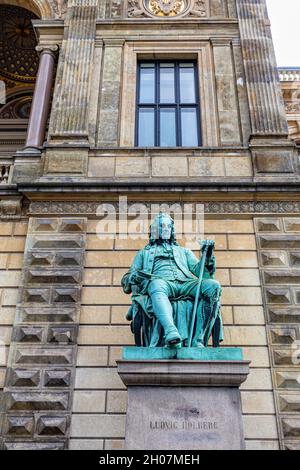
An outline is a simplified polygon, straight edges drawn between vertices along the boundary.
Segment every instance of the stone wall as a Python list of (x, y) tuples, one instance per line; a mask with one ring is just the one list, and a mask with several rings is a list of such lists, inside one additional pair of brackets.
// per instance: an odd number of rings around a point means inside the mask
[[(75, 449), (109, 449), (122, 447), (125, 429), (126, 392), (116, 370), (116, 359), (120, 358), (122, 346), (134, 344), (125, 315), (131, 298), (124, 294), (120, 286), (120, 278), (130, 265), (136, 252), (136, 248), (144, 247), (145, 241), (119, 240), (100, 240), (96, 234), (96, 221), (89, 218), (88, 229), (79, 335), (70, 448)], [(217, 218), (205, 220), (205, 236), (214, 238), (216, 242), (217, 270), (217, 277), (223, 285), (222, 312), (225, 325), (225, 336), (224, 345), (243, 346), (245, 358), (251, 360), (251, 372), (246, 382), (242, 387), (242, 399), (247, 449), (278, 449), (278, 438), (271, 375), (259, 272), (253, 219)]]

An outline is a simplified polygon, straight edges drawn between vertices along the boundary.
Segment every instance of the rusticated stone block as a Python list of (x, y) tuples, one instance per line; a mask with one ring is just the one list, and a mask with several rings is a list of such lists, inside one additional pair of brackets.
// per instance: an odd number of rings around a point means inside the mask
[(20, 321), (37, 322), (77, 322), (79, 315), (79, 308), (75, 307), (59, 307), (51, 308), (53, 307), (43, 308), (32, 308), (26, 307), (19, 310), (18, 315)]
[(268, 311), (268, 317), (269, 315), (270, 322), (279, 323), (299, 323), (300, 321), (300, 310), (297, 308), (272, 308), (270, 307)]
[(281, 424), (283, 432), (284, 438), (300, 438), (300, 418), (298, 417), (285, 417), (281, 419)]
[(281, 348), (283, 349), (273, 349), (272, 351), (273, 357), (273, 361), (275, 366), (291, 366), (295, 365), (295, 356), (297, 356), (297, 350), (296, 352), (292, 349), (285, 349)]
[(7, 450), (33, 450), (31, 451), (38, 450), (64, 450), (66, 446), (66, 442), (62, 441), (49, 441), (51, 442), (41, 441), (41, 442), (26, 440), (28, 441), (15, 441), (11, 442), (7, 441), (4, 444), (4, 448)]
[(273, 304), (289, 304), (291, 301), (291, 294), (288, 288), (277, 288), (273, 287), (275, 288), (265, 288), (266, 298), (268, 303)]
[(78, 270), (46, 270), (48, 269), (39, 270), (29, 269), (25, 274), (25, 281), (29, 284), (64, 284), (62, 285), (69, 284), (76, 284), (80, 282), (81, 278), (81, 272)]
[(40, 416), (37, 423), (36, 428), (36, 433), (41, 436), (48, 435), (48, 436), (53, 435), (66, 435), (67, 430), (68, 426), (68, 421), (69, 421), (67, 416)]
[(73, 357), (73, 350), (71, 347), (67, 348), (36, 348), (32, 347), (24, 348), (18, 347), (15, 352), (15, 360), (16, 364), (54, 364), (71, 364)]
[(292, 252), (294, 253), (290, 253), (290, 263), (293, 268), (300, 268), (300, 252)]
[(52, 265), (54, 260), (54, 253), (50, 252), (32, 252), (28, 254), (27, 258), (27, 262), (29, 266), (43, 266), (43, 267), (47, 266), (47, 267)]
[(265, 284), (278, 284), (276, 285), (285, 284), (299, 284), (300, 282), (300, 270), (296, 271), (288, 271), (284, 270), (272, 271), (269, 270), (264, 272), (264, 278)]
[(33, 237), (29, 240), (29, 248), (37, 250), (38, 249), (46, 249), (50, 250), (63, 249), (67, 250), (74, 249), (81, 249), (84, 245), (84, 237), (79, 235), (67, 235), (63, 236), (56, 235), (51, 237), (44, 235), (40, 235)]
[(53, 392), (49, 393), (45, 392), (6, 392), (5, 396), (7, 404), (7, 409), (10, 411), (15, 411), (19, 410), (26, 411), (57, 410), (65, 411), (68, 407), (69, 401), (69, 397), (68, 393), (59, 393)]
[(258, 232), (279, 232), (282, 230), (282, 226), (281, 221), (279, 218), (257, 218), (256, 221), (256, 227)]
[(44, 374), (44, 386), (47, 387), (69, 387), (71, 384), (71, 370), (69, 369), (55, 369), (53, 370), (46, 370)]
[(22, 387), (38, 387), (40, 380), (40, 370), (30, 369), (9, 369), (7, 376), (7, 386)]
[(284, 221), (284, 228), (286, 232), (299, 232), (300, 230), (300, 218), (285, 218)]
[(288, 265), (287, 261), (287, 257), (285, 252), (281, 251), (276, 251), (278, 252), (262, 252), (261, 255), (261, 259), (262, 265), (268, 267), (273, 266), (277, 266), (279, 267)]
[(47, 341), (51, 343), (72, 344), (74, 343), (77, 337), (77, 329), (70, 327), (50, 327), (49, 329)]
[(285, 413), (296, 412), (300, 412), (300, 394), (298, 393), (278, 393), (277, 397), (279, 408), (280, 411)]
[(275, 370), (275, 380), (277, 388), (281, 389), (300, 390), (300, 371), (295, 370), (295, 371), (288, 370), (286, 371), (281, 371)]
[(295, 294), (296, 298), (296, 302), (297, 304), (300, 303), (300, 291), (296, 291)]
[(46, 304), (50, 302), (50, 289), (29, 288), (27, 289), (25, 288), (23, 292), (22, 298), (24, 299), (24, 302), (29, 303), (39, 303)]
[(83, 252), (69, 251), (63, 251), (65, 252), (60, 252), (56, 253), (55, 258), (55, 265), (63, 267), (72, 266), (82, 266), (83, 254)]
[(67, 288), (54, 288), (53, 297), (53, 302), (58, 303), (74, 303), (78, 302), (80, 291), (79, 293), (79, 288), (69, 288), (65, 287)]
[(56, 232), (58, 228), (58, 219), (50, 218), (33, 218), (30, 223), (29, 226), (28, 230), (30, 233), (33, 232)]
[(38, 343), (42, 341), (43, 333), (44, 333), (44, 329), (43, 327), (29, 326), (22, 326), (18, 327), (15, 327), (14, 330), (12, 337), (13, 341), (20, 342), (31, 342)]
[(281, 345), (293, 344), (294, 342), (297, 338), (298, 337), (297, 333), (296, 328), (287, 328), (283, 327), (281, 328), (271, 328), (270, 331), (270, 338), (272, 343), (275, 344), (283, 344)]
[(65, 218), (60, 220), (59, 227), (59, 231), (62, 232), (85, 232), (86, 230), (86, 219), (82, 218), (83, 219), (75, 218)]
[(299, 235), (290, 235), (284, 234), (282, 235), (261, 235), (257, 238), (259, 238), (261, 248), (280, 249), (291, 249), (300, 248), (300, 239)]
[(6, 431), (7, 435), (22, 436), (28, 436), (32, 435), (34, 426), (34, 418), (31, 416), (7, 416)]

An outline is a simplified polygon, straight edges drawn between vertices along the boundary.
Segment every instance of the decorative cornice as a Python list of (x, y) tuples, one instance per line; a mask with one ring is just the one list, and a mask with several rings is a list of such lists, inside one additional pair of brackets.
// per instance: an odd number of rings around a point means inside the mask
[[(210, 214), (250, 214), (254, 215), (259, 214), (300, 214), (300, 201), (243, 201), (231, 202), (215, 201), (213, 202), (204, 202), (204, 213)], [(29, 209), (29, 215), (55, 214), (60, 215), (62, 214), (67, 215), (96, 215), (98, 206), (104, 201), (98, 200), (100, 201), (37, 201), (31, 202)], [(112, 203), (118, 210), (118, 203), (112, 202)], [(150, 203), (145, 203), (145, 205), (150, 207)], [(201, 204), (200, 200), (197, 204)]]

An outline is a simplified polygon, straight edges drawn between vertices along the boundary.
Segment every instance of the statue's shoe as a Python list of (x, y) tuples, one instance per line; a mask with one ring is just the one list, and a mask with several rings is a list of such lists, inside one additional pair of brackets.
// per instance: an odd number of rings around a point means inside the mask
[(195, 341), (195, 342), (192, 343), (192, 347), (200, 348), (204, 348), (205, 347), (203, 343)]
[(165, 341), (168, 346), (172, 347), (182, 342), (182, 339), (177, 329), (178, 328), (175, 328), (171, 330), (165, 335)]

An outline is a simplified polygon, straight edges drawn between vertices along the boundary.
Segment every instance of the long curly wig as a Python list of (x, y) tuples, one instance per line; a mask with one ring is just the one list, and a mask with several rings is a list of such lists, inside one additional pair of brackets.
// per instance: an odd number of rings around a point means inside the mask
[(149, 245), (152, 245), (156, 243), (158, 239), (155, 235), (155, 232), (157, 235), (158, 231), (154, 229), (159, 226), (161, 222), (162, 219), (168, 219), (171, 224), (171, 236), (169, 240), (167, 241), (171, 244), (177, 244), (176, 241), (176, 234), (174, 222), (173, 218), (167, 213), (159, 212), (159, 213), (154, 219), (150, 226), (149, 239)]

